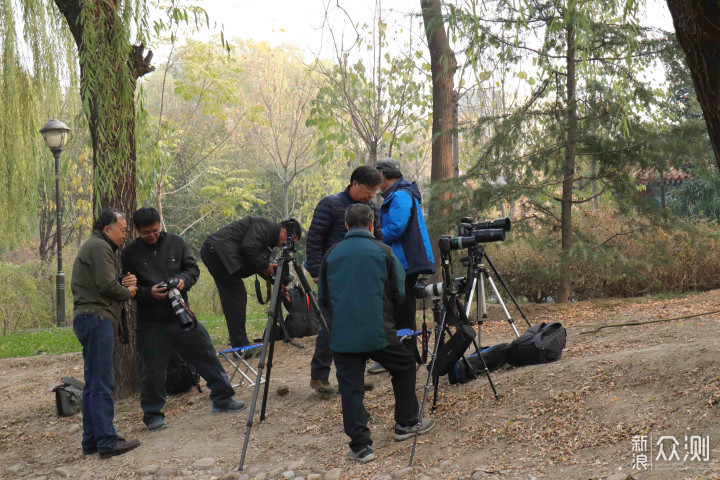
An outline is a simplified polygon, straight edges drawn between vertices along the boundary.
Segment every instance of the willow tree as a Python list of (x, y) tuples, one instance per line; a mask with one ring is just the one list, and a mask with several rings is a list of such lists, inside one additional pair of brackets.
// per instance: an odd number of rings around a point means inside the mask
[[(0, 251), (23, 244), (35, 227), (34, 213), (39, 204), (37, 188), (42, 171), (41, 166), (44, 160), (51, 171), (52, 158), (37, 130), (53, 115), (59, 115), (64, 93), (60, 85), (72, 83), (77, 69), (70, 37), (63, 33), (63, 23), (51, 3), (38, 0), (32, 6), (10, 0), (0, 0)], [(21, 38), (20, 25), (26, 38)]]

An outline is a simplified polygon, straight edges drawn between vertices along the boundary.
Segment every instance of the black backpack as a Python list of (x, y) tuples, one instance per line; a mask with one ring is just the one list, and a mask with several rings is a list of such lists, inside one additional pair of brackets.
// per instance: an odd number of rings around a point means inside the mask
[(176, 395), (189, 391), (192, 387), (196, 387), (199, 392), (203, 392), (199, 384), (200, 376), (194, 367), (187, 363), (176, 351), (174, 351), (167, 369), (166, 378), (166, 393), (169, 395)]
[[(466, 383), (476, 378), (483, 373), (483, 367), (482, 362), (476, 353), (460, 359), (448, 373), (449, 384)], [(481, 350), (482, 359), (490, 372), (494, 371), (506, 364), (506, 354), (509, 344), (503, 343), (494, 346), (486, 347)]]
[(433, 368), (433, 376), (442, 376), (448, 373), (462, 357), (476, 336), (476, 332), (470, 325), (461, 325), (437, 353), (434, 368), (431, 362), (427, 368)]
[(566, 330), (559, 322), (553, 322), (549, 323), (542, 323), (534, 325), (527, 331), (521, 335), (511, 343), (506, 356), (507, 361), (510, 365), (518, 366), (547, 363), (560, 359), (563, 350), (566, 344)]
[[(288, 331), (289, 338), (299, 338), (316, 335), (319, 329), (320, 321), (319, 317), (312, 308), (311, 300), (302, 287), (297, 284), (289, 289), (289, 301), (284, 296), (282, 299), (288, 314), (285, 319), (285, 324)], [(271, 333), (271, 340), (284, 340), (285, 338), (281, 326), (277, 323)], [(314, 291), (310, 294), (314, 295)]]

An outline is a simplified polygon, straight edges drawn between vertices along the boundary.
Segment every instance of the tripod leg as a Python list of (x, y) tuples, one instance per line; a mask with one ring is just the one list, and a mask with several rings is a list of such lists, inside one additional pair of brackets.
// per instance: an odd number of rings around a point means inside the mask
[(490, 372), (484, 359), (482, 355), (479, 347), (477, 342), (473, 338), (473, 343), (477, 353), (482, 365), (483, 371), (486, 375), (496, 400), (499, 400), (499, 395), (497, 391), (494, 383), (491, 377)]
[[(257, 372), (257, 379), (255, 383), (253, 394), (248, 414), (246, 429), (238, 471), (242, 471), (244, 463), (251, 430), (253, 423), (254, 414), (257, 403), (266, 356), (268, 343), (270, 343), (270, 336), (273, 324), (277, 315), (280, 311), (281, 306), (279, 293), (282, 289), (281, 281), (283, 275), (276, 275), (274, 286), (269, 306), (268, 319), (260, 355)], [(282, 258), (279, 261), (278, 268), (281, 273), (285, 262)], [(269, 383), (269, 378), (266, 379), (265, 395), (267, 395), (267, 390)]]
[(516, 337), (520, 337), (514, 321), (510, 315), (500, 295), (498, 290), (495, 285), (493, 279), (489, 276), (489, 272), (485, 271), (485, 275), (495, 295), (505, 314), (507, 320), (513, 330)]
[[(435, 313), (442, 317), (441, 320), (440, 325), (436, 326), (436, 335), (434, 348), (431, 354), (430, 364), (424, 388), (422, 402), (421, 401), (418, 417), (417, 428), (415, 435), (408, 467), (412, 467), (419, 433), (420, 426), (422, 423), (427, 396), (430, 389), (430, 384), (431, 378), (437, 379), (437, 376), (433, 377), (435, 365), (436, 356), (440, 346), (440, 342), (445, 323), (445, 313), (444, 308), (440, 307), (440, 311)], [(437, 397), (437, 387), (435, 393)]]
[(491, 268), (496, 277), (511, 299), (524, 320), (525, 320), (529, 328), (532, 326), (531, 324), (520, 307), (516, 299), (512, 293), (501, 275), (495, 267), (486, 252), (484, 252), (484, 256)]
[[(445, 317), (446, 319), (445, 311), (443, 311), (443, 318), (442, 325), (436, 324), (435, 332), (436, 340), (436, 351), (433, 357), (434, 358), (438, 351), (443, 347), (444, 343), (445, 335), (445, 331), (447, 328), (445, 324)], [(433, 403), (432, 401), (431, 411), (435, 411), (437, 407), (437, 403), (439, 386), (439, 376), (435, 375), (432, 378), (434, 388)]]
[[(473, 280), (471, 288), (466, 298), (466, 312), (465, 310), (466, 317), (470, 318), (469, 317), (473, 299), (474, 295), (475, 296), (477, 284), (478, 282), (477, 277), (473, 276)], [(482, 321), (481, 320), (478, 314), (478, 322)]]
[(274, 339), (271, 339), (268, 351), (267, 372), (265, 379), (265, 384), (261, 409), (259, 420), (262, 423), (265, 419), (266, 408), (267, 402), (270, 382), (270, 378), (273, 364), (273, 360), (275, 341)]

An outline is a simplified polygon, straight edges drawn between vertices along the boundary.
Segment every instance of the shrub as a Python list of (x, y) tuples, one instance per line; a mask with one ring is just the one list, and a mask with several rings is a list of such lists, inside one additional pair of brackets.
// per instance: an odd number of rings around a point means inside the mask
[[(661, 292), (677, 293), (720, 288), (720, 238), (713, 223), (701, 222), (691, 224), (669, 221), (660, 225), (642, 224), (643, 219), (619, 216), (609, 208), (595, 212), (583, 212), (574, 218), (574, 231), (581, 232), (571, 251), (571, 275), (572, 297), (577, 300), (604, 297), (629, 297)], [(505, 242), (488, 246), (489, 254), (513, 293), (535, 303), (556, 297), (561, 271), (560, 233), (556, 231), (541, 227), (514, 231)]]
[(36, 260), (32, 260), (19, 265), (0, 261), (0, 291), (0, 325), (2, 336), (19, 329), (27, 329), (46, 328), (52, 326), (54, 322), (54, 277), (48, 265)]

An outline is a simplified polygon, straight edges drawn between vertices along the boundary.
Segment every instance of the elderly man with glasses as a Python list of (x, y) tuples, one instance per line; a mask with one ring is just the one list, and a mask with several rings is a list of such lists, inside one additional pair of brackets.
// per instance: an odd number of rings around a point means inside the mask
[[(345, 212), (348, 206), (355, 204), (368, 204), (374, 212), (374, 237), (382, 241), (382, 232), (379, 219), (379, 207), (370, 200), (376, 195), (382, 179), (380, 173), (371, 166), (365, 165), (357, 168), (352, 172), (349, 184), (344, 191), (324, 198), (316, 206), (307, 236), (305, 268), (317, 284), (322, 259), (329, 249), (344, 238), (347, 232), (345, 224)], [(329, 377), (333, 357), (329, 345), (329, 333), (321, 327), (317, 337), (315, 349), (311, 363), (311, 380), (310, 385), (319, 395), (332, 395), (336, 390), (330, 386)], [(323, 315), (330, 328), (332, 324), (332, 315), (329, 309), (323, 308)]]

